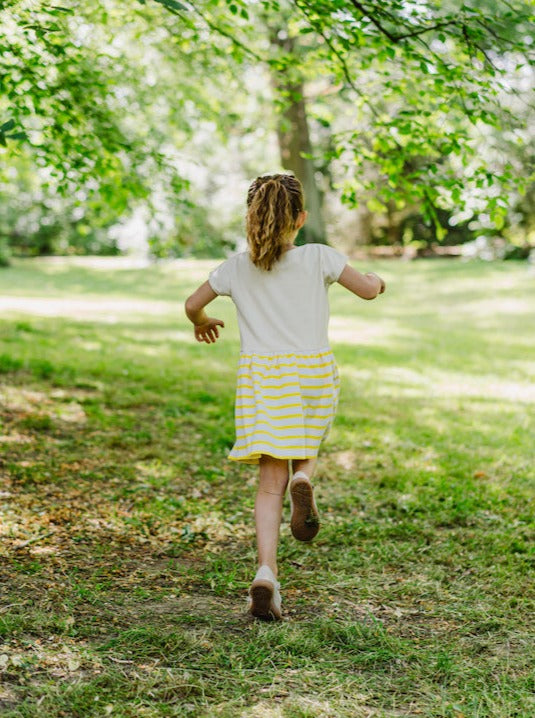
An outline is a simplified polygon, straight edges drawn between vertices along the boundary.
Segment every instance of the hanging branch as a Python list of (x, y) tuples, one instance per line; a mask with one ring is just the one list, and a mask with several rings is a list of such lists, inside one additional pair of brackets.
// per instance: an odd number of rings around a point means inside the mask
[(209, 28), (230, 40), (234, 45), (242, 50), (247, 54), (253, 57), (260, 62), (266, 61), (259, 55), (229, 32), (220, 27), (210, 20), (192, 3), (192, 8), (195, 13), (200, 16)]
[(381, 24), (375, 17), (375, 16), (367, 11), (366, 10), (361, 3), (357, 2), (357, 0), (350, 0), (355, 7), (363, 16), (368, 18), (377, 28), (380, 32), (386, 36), (391, 42), (396, 43), (398, 39), (395, 35), (392, 34), (384, 27)]
[(340, 62), (341, 68), (347, 83), (355, 92), (359, 96), (363, 99), (373, 115), (378, 118), (379, 114), (373, 105), (371, 105), (364, 94), (355, 84), (351, 76), (346, 62), (344, 58), (332, 41), (325, 33), (321, 27), (316, 21), (312, 19), (307, 11), (299, 5), (299, 0), (294, 0), (294, 3), (298, 9), (302, 11), (306, 18), (321, 36), (331, 50), (336, 56)]
[[(260, 56), (249, 47), (236, 38), (233, 34), (217, 25), (217, 24), (210, 20), (201, 12), (196, 3), (189, 3), (186, 5), (176, 0), (153, 0), (162, 5), (169, 11), (181, 19), (186, 24), (190, 27), (194, 26), (191, 20), (185, 16), (183, 11), (192, 11), (196, 13), (211, 30), (229, 40), (237, 47), (260, 62), (264, 62), (264, 58)], [(145, 0), (137, 0), (143, 4)]]
[[(400, 34), (393, 34), (382, 25), (372, 12), (367, 10), (361, 3), (356, 0), (350, 0), (354, 6), (363, 16), (368, 18), (377, 28), (383, 34), (394, 44), (402, 40), (418, 36), (425, 33), (443, 28), (451, 25), (455, 26), (459, 26), (459, 20), (453, 19), (442, 21), (435, 24), (424, 27), (420, 26), (413, 31)], [(401, 18), (395, 18), (396, 22), (400, 22)]]

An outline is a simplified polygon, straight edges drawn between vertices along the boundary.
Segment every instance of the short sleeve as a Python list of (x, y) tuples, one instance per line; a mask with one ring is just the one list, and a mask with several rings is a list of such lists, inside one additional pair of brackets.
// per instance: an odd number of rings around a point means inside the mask
[(231, 282), (233, 271), (233, 258), (229, 258), (218, 266), (209, 274), (208, 281), (214, 292), (219, 295), (227, 296), (231, 296)]
[(324, 279), (327, 284), (330, 284), (338, 280), (339, 277), (348, 261), (347, 257), (342, 253), (335, 249), (326, 245), (321, 245), (321, 250), (322, 270)]

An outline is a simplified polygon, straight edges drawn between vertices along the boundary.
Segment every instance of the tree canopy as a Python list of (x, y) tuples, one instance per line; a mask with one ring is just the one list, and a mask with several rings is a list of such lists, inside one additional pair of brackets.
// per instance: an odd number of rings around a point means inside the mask
[[(61, 195), (70, 207), (67, 232), (91, 233), (108, 227), (139, 204), (146, 204), (154, 217), (163, 201), (178, 223), (174, 234), (187, 233), (204, 220), (196, 212), (197, 203), (188, 175), (179, 169), (178, 156), (194, 142), (202, 152), (201, 125), (222, 144), (235, 135), (253, 132), (255, 122), (279, 131), (279, 139), (292, 130), (291, 108), (300, 103), (312, 130), (312, 143), (296, 149), (317, 176), (318, 171), (350, 207), (365, 204), (372, 214), (417, 207), (427, 221), (434, 223), (439, 238), (445, 233), (442, 218), (456, 212), (462, 219), (485, 214), (489, 226), (501, 230), (511, 206), (533, 183), (533, 138), (528, 119), (533, 85), (532, 10), (529, 3), (492, 0), (475, 3), (388, 0), (381, 3), (363, 3), (352, 0), (139, 0), (134, 4), (114, 1), (53, 4), (8, 0), (0, 3), (0, 74), (4, 91), (0, 101), (0, 141), (6, 161), (0, 171), (4, 184), (18, 194), (26, 169), (28, 198), (38, 184), (44, 204)], [(247, 72), (259, 78), (252, 92)], [(18, 190), (13, 180), (13, 163), (18, 166)], [(40, 168), (38, 181), (30, 174), (28, 167)]]

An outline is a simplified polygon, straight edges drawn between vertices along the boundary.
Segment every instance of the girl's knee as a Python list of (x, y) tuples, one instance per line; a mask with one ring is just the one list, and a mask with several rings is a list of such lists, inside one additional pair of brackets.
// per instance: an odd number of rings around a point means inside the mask
[(289, 478), (289, 469), (287, 460), (277, 459), (267, 455), (262, 455), (260, 459), (260, 487), (266, 491), (283, 494), (286, 488)]

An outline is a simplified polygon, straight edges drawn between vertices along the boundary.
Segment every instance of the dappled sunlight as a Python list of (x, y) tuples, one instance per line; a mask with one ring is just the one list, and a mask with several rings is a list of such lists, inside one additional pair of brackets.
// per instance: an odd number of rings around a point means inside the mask
[(148, 329), (140, 327), (137, 327), (131, 331), (124, 330), (121, 332), (122, 336), (134, 341), (138, 344), (145, 342), (152, 342), (158, 346), (169, 342), (178, 343), (191, 343), (196, 342), (192, 331), (188, 331), (165, 329), (161, 329), (156, 327)]
[(356, 386), (372, 384), (374, 393), (384, 396), (393, 395), (431, 398), (436, 397), (481, 397), (530, 404), (535, 403), (535, 385), (531, 383), (500, 378), (494, 374), (473, 374), (451, 371), (444, 371), (427, 367), (418, 372), (404, 367), (376, 367), (372, 369), (357, 369), (344, 365), (341, 369), (341, 374), (352, 378)]
[(0, 385), (0, 404), (8, 411), (31, 415), (26, 420), (32, 422), (34, 416), (38, 418), (43, 416), (69, 423), (85, 424), (87, 418), (83, 407), (62, 390), (52, 391), (48, 394), (15, 386)]
[(333, 461), (344, 469), (348, 471), (352, 470), (354, 468), (357, 458), (357, 456), (355, 452), (351, 450), (344, 451), (331, 453), (330, 457)]
[(124, 317), (129, 318), (133, 315), (156, 316), (175, 315), (182, 311), (178, 302), (169, 302), (158, 300), (145, 300), (126, 298), (64, 298), (0, 296), (0, 312), (5, 316), (26, 314), (43, 317), (63, 317), (71, 319), (107, 323), (115, 323)]
[[(508, 291), (517, 295), (521, 288), (526, 294), (529, 284), (522, 284), (522, 278), (530, 279), (532, 272), (527, 264), (519, 266), (520, 272), (512, 271), (512, 265), (497, 263), (488, 263), (480, 264), (481, 272), (486, 278), (486, 287), (474, 281), (472, 268), (477, 265), (473, 263), (460, 263), (454, 262), (448, 266), (443, 263), (430, 262), (419, 265), (423, 270), (423, 274), (415, 270), (415, 264), (400, 265), (401, 272), (397, 273), (397, 282), (401, 282), (404, 290), (409, 290), (421, 295), (424, 292), (432, 291), (434, 297), (447, 297), (454, 301), (470, 300), (474, 293), (487, 292), (504, 292), (506, 300)], [(432, 285), (431, 291), (428, 286)]]
[[(289, 668), (284, 671), (284, 676), (274, 680), (272, 684), (261, 689), (262, 693), (273, 697), (269, 699), (262, 700), (237, 713), (238, 718), (284, 718), (288, 716), (302, 716), (308, 718), (333, 718), (341, 706), (339, 694), (335, 705), (330, 701), (307, 695), (299, 695), (298, 691), (288, 696), (288, 681), (306, 685), (307, 677), (307, 671), (303, 669), (295, 669)], [(381, 713), (368, 704), (369, 696), (351, 690), (351, 698), (346, 707), (354, 718), (373, 718)], [(310, 671), (310, 677), (314, 676), (314, 671)], [(217, 711), (213, 715), (219, 715)]]
[(456, 309), (478, 318), (483, 317), (492, 317), (496, 315), (502, 315), (527, 314), (532, 317), (532, 328), (535, 332), (535, 319), (533, 319), (533, 302), (521, 297), (496, 297), (464, 302), (462, 306)]
[(90, 255), (88, 256), (57, 256), (39, 257), (34, 260), (35, 264), (40, 270), (51, 274), (68, 271), (73, 267), (85, 268), (93, 270), (110, 272), (145, 269), (154, 265), (154, 261), (147, 257), (127, 255), (121, 256), (106, 256)]
[[(0, 434), (0, 443), (8, 444), (11, 443), (15, 444), (19, 443), (20, 444), (31, 443), (34, 441), (33, 437), (15, 432), (7, 434)], [(0, 496), (1, 498), (1, 491)]]
[(202, 283), (207, 280), (209, 272), (224, 261), (224, 257), (220, 259), (182, 259), (166, 260), (159, 265), (160, 271), (166, 275), (176, 276), (178, 286), (182, 286), (185, 283)]
[(0, 385), (0, 403), (6, 410), (13, 411), (26, 412), (31, 411), (45, 403), (49, 403), (48, 396), (43, 392), (21, 388), (16, 386), (6, 385)]
[(510, 365), (511, 369), (517, 372), (520, 372), (524, 374), (528, 377), (535, 379), (535, 361), (519, 360), (511, 360)]
[[(137, 475), (142, 478), (150, 481), (156, 479), (155, 483), (160, 484), (164, 480), (169, 480), (173, 478), (176, 470), (172, 466), (153, 461), (139, 461), (135, 463), (136, 476)], [(146, 484), (138, 484), (138, 487), (146, 486), (151, 487), (151, 482)]]
[(84, 410), (81, 405), (74, 401), (72, 401), (66, 404), (62, 404), (55, 407), (53, 415), (62, 421), (69, 423), (85, 424), (87, 420), (87, 417)]
[(239, 713), (239, 718), (284, 718), (284, 715), (282, 706), (278, 705), (273, 706), (272, 701), (264, 700), (266, 701), (261, 701), (247, 708)]
[[(39, 641), (28, 641), (27, 647), (12, 645), (8, 642), (3, 645), (0, 657), (0, 671), (8, 671), (20, 666), (31, 666), (32, 671), (39, 672), (45, 672), (52, 678), (69, 678), (79, 674), (79, 670), (83, 667), (84, 671), (96, 670), (97, 674), (104, 665), (101, 657), (87, 651), (86, 641), (78, 637), (74, 638), (64, 635), (60, 636), (50, 636), (46, 643)], [(65, 616), (65, 628), (71, 628), (76, 622), (74, 616)], [(0, 700), (2, 696), (2, 689), (0, 689)], [(106, 711), (107, 715), (111, 715), (111, 711)]]
[[(303, 669), (295, 669), (289, 668), (284, 672), (286, 676), (274, 681), (272, 685), (263, 689), (264, 693), (273, 695), (276, 700), (281, 701), (280, 705), (274, 705), (273, 698), (269, 701), (263, 700), (239, 713), (239, 718), (282, 718), (286, 716), (305, 716), (309, 718), (332, 718), (341, 707), (345, 701), (340, 702), (340, 686), (336, 693), (336, 705), (331, 701), (308, 695), (300, 695), (297, 691), (291, 695), (282, 688), (283, 684), (288, 685), (288, 681), (306, 685), (307, 671)], [(354, 718), (373, 718), (382, 714), (368, 703), (370, 696), (358, 692), (353, 684), (346, 707)], [(310, 678), (314, 675), (314, 671), (310, 671)]]
[(401, 327), (397, 321), (382, 319), (375, 323), (363, 319), (333, 315), (329, 322), (329, 336), (333, 344), (340, 343), (352, 345), (368, 345), (389, 344), (392, 340), (401, 338), (409, 340), (418, 333), (405, 327)]
[(102, 342), (90, 341), (78, 338), (74, 341), (79, 346), (85, 351), (102, 351), (103, 346)]
[(205, 535), (205, 542), (206, 549), (216, 552), (223, 550), (229, 544), (242, 540), (251, 540), (254, 536), (254, 527), (251, 522), (244, 523), (228, 522), (219, 512), (211, 511), (197, 517), (188, 524), (188, 530), (194, 534), (201, 534)]

